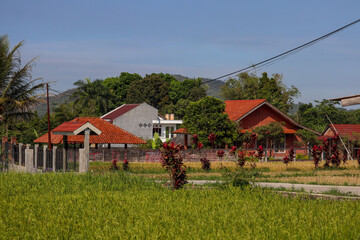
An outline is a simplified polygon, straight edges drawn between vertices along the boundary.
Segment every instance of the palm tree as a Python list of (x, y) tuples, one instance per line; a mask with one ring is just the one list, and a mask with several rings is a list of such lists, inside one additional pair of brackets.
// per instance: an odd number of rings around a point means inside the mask
[(39, 79), (32, 79), (31, 72), (37, 58), (34, 58), (27, 63), (21, 68), (21, 58), (19, 50), (23, 43), (23, 41), (19, 42), (16, 46), (10, 49), (10, 44), (7, 35), (2, 35), (0, 38), (0, 123), (5, 125), (6, 133), (7, 131), (7, 123), (11, 120), (27, 117), (31, 115), (30, 108), (35, 104), (41, 101), (39, 93), (44, 90), (44, 83), (39, 83)]
[(107, 87), (105, 87), (102, 80), (98, 80), (92, 81), (88, 78), (85, 78), (85, 80), (79, 80), (73, 84), (78, 87), (77, 88), (72, 97), (75, 98), (75, 104), (79, 106), (82, 110), (82, 115), (93, 116), (97, 116), (102, 115), (106, 113), (114, 108), (114, 104), (115, 96)]

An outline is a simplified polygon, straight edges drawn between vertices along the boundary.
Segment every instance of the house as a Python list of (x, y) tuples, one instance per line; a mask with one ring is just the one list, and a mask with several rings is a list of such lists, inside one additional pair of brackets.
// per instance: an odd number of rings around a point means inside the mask
[[(146, 142), (142, 139), (100, 118), (96, 117), (78, 117), (67, 123), (62, 124), (62, 129), (56, 128), (51, 131), (65, 131), (71, 126), (75, 124), (84, 125), (84, 123), (88, 122), (95, 127), (101, 131), (101, 135), (90, 135), (89, 143), (94, 145), (95, 147), (102, 143), (107, 145), (112, 144), (145, 144)], [(73, 135), (71, 136), (67, 136), (67, 142), (75, 144), (84, 144), (84, 135)], [(51, 134), (51, 144), (59, 144), (63, 143), (63, 135)], [(47, 133), (34, 140), (34, 143), (48, 143), (48, 135)]]
[[(282, 149), (289, 148), (292, 146), (297, 147), (301, 146), (306, 148), (306, 142), (300, 145), (301, 139), (295, 133), (300, 129), (305, 129), (313, 132), (318, 135), (322, 135), (320, 133), (302, 126), (285, 114), (269, 103), (264, 99), (258, 99), (254, 100), (229, 100), (225, 101), (225, 112), (230, 117), (228, 118), (238, 125), (240, 129), (240, 133), (250, 132), (257, 127), (267, 125), (273, 122), (278, 122), (283, 124), (282, 126), (285, 137), (275, 141), (274, 146), (267, 146), (270, 148), (277, 148)], [(185, 129), (179, 129), (173, 133), (184, 134), (184, 141), (186, 147), (189, 144), (188, 133)], [(280, 157), (288, 153), (284, 150), (275, 150), (276, 156)], [(256, 141), (254, 146), (249, 146), (252, 148), (265, 144)], [(307, 150), (298, 151), (296, 153), (307, 154)]]
[(166, 114), (165, 117), (158, 114), (158, 109), (155, 108), (146, 103), (142, 103), (140, 104), (125, 104), (100, 117), (101, 118), (145, 140), (153, 138), (155, 133), (158, 133), (162, 141), (166, 141), (166, 140), (174, 137), (173, 131), (176, 130), (179, 125), (182, 124), (182, 120), (174, 120), (174, 114)]
[[(300, 129), (305, 129), (313, 132), (318, 135), (320, 135), (320, 133), (305, 127), (299, 124), (285, 114), (269, 103), (264, 99), (258, 99), (254, 100), (229, 100), (225, 101), (225, 111), (228, 115), (230, 120), (231, 120), (238, 124), (241, 129), (240, 132), (244, 133), (252, 130), (259, 126), (269, 125), (272, 122), (278, 122), (284, 124), (282, 126), (285, 137), (275, 142), (275, 148), (288, 148), (292, 146), (297, 146), (301, 141), (300, 137), (295, 134)], [(281, 153), (285, 154), (287, 151), (277, 151), (277, 153)], [(260, 144), (256, 142), (256, 146)], [(305, 145), (302, 147), (306, 147), (306, 143)]]
[(317, 138), (320, 140), (328, 139), (331, 140), (337, 137), (335, 136), (340, 136), (350, 152), (351, 152), (353, 157), (357, 156), (357, 152), (360, 148), (360, 124), (330, 124), (325, 130), (321, 136)]

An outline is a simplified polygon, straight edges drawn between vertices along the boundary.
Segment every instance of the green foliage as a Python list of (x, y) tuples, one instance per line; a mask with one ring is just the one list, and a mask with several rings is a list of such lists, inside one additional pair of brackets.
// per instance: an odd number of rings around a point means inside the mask
[(154, 139), (152, 141), (152, 149), (159, 149), (162, 145), (163, 144), (160, 138), (158, 133), (156, 132), (154, 135)]
[(270, 143), (272, 140), (279, 139), (280, 139), (284, 137), (284, 134), (282, 126), (284, 124), (277, 122), (272, 122), (266, 125), (256, 127), (253, 131), (255, 134), (256, 132), (257, 140), (261, 141), (262, 140), (270, 140)]
[(282, 75), (278, 74), (274, 74), (270, 79), (265, 71), (260, 78), (254, 74), (243, 73), (239, 74), (237, 78), (233, 78), (228, 80), (225, 85), (221, 87), (223, 98), (229, 100), (252, 99), (265, 99), (280, 110), (286, 113), (288, 112), (295, 98), (299, 96), (300, 94), (299, 90), (295, 87), (287, 88), (282, 82)]
[(98, 80), (92, 81), (88, 78), (85, 78), (85, 80), (79, 80), (73, 84), (78, 87), (77, 88), (72, 97), (75, 99), (75, 103), (82, 111), (87, 116), (100, 116), (108, 112), (114, 108), (115, 95), (107, 88), (103, 85), (102, 80)]
[[(150, 182), (119, 171), (115, 173), (103, 175), (80, 174), (0, 174), (0, 218), (2, 222), (0, 225), (1, 239), (94, 239), (98, 238), (111, 239), (182, 239), (190, 238), (195, 239), (357, 239), (360, 234), (360, 229), (357, 221), (360, 205), (360, 201), (344, 201), (312, 200), (294, 197), (284, 197), (271, 191), (254, 188), (246, 190), (236, 187), (201, 189), (184, 189), (174, 192)], [(300, 222), (302, 227), (296, 227)]]
[(230, 121), (227, 114), (224, 114), (225, 104), (221, 100), (211, 97), (205, 97), (199, 101), (191, 103), (187, 109), (185, 115), (183, 119), (183, 124), (185, 128), (187, 128), (190, 133), (195, 134), (199, 136), (199, 141), (206, 145), (210, 146), (208, 135), (213, 132), (217, 137), (216, 144), (221, 145), (230, 144), (236, 140), (238, 137), (234, 122)]
[(356, 110), (346, 111), (345, 109), (341, 109), (335, 106), (339, 103), (327, 100), (323, 100), (321, 101), (314, 101), (317, 103), (315, 106), (311, 103), (307, 104), (302, 104), (299, 106), (296, 118), (299, 123), (311, 129), (315, 130), (319, 132), (323, 132), (330, 123), (326, 116), (327, 115), (334, 124), (360, 124), (360, 110)]
[(5, 125), (5, 130), (7, 134), (7, 127), (10, 122), (26, 118), (33, 114), (28, 110), (40, 101), (41, 92), (44, 90), (44, 83), (39, 83), (39, 79), (32, 79), (31, 74), (32, 68), (35, 64), (36, 58), (31, 59), (30, 61), (23, 66), (21, 66), (21, 62), (20, 49), (23, 44), (23, 40), (14, 47), (15, 48), (10, 49), (10, 44), (7, 35), (2, 35), (0, 38), (0, 123)]
[(308, 144), (311, 146), (315, 145), (319, 143), (319, 140), (317, 140), (318, 134), (317, 136), (314, 132), (304, 129), (299, 129), (298, 131), (297, 129), (296, 135), (300, 137), (303, 143)]
[(134, 81), (131, 83), (127, 91), (127, 98), (126, 103), (140, 103), (145, 102), (154, 107), (158, 109), (171, 102), (170, 101), (168, 94), (170, 86), (169, 80), (167, 77), (165, 80), (163, 74), (154, 74), (147, 75), (142, 79)]
[(116, 99), (114, 101), (115, 106), (119, 106), (126, 103), (127, 94), (127, 90), (132, 82), (137, 81), (143, 79), (140, 75), (136, 73), (132, 74), (127, 72), (123, 72), (117, 77), (113, 77), (107, 78), (102, 82), (105, 87), (109, 89), (111, 93), (115, 95)]

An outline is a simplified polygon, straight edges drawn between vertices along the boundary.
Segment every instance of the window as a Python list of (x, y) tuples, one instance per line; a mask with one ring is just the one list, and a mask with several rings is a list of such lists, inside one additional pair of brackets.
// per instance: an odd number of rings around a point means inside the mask
[(285, 153), (285, 136), (282, 138), (274, 140), (274, 144), (275, 152), (280, 153)]
[(155, 133), (158, 133), (161, 138), (162, 135), (161, 126), (158, 125), (154, 125), (153, 128), (153, 137)]

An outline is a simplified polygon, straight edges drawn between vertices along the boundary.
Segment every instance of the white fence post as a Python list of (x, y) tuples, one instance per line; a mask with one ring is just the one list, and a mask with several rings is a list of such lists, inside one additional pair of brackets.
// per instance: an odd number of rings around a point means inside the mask
[(19, 166), (23, 165), (22, 164), (23, 159), (22, 158), (22, 151), (23, 143), (19, 143)]
[(33, 149), (26, 149), (25, 152), (25, 166), (26, 172), (32, 173), (34, 171), (33, 166)]
[(45, 173), (46, 169), (46, 164), (47, 160), (46, 162), (47, 152), (47, 145), (44, 145), (43, 148), (43, 170)]
[(53, 165), (52, 163), (53, 166), (52, 167), (54, 173), (56, 170), (56, 152), (57, 146), (53, 146), (52, 150), (52, 154), (53, 158), (52, 161)]
[(38, 158), (38, 150), (39, 144), (35, 144), (34, 147), (34, 166), (37, 170), (38, 166), (38, 160), (37, 162)]

